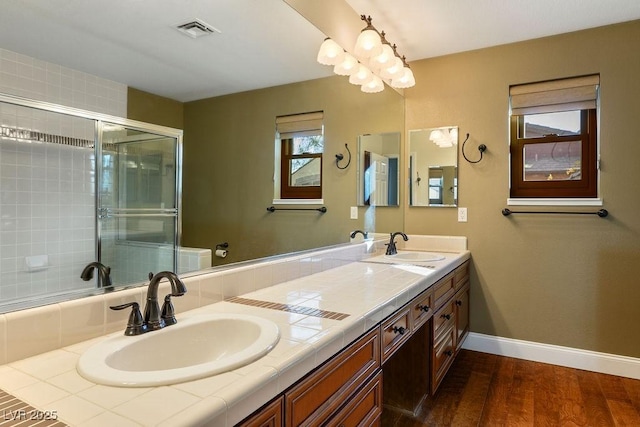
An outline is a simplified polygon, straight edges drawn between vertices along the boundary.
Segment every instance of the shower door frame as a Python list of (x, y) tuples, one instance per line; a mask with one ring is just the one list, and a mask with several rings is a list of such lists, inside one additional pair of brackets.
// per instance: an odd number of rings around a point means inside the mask
[(178, 272), (178, 249), (181, 243), (182, 227), (181, 221), (182, 215), (182, 171), (183, 159), (182, 154), (183, 130), (110, 115), (22, 97), (13, 95), (0, 93), (0, 102), (86, 119), (93, 120), (95, 124), (94, 139), (95, 171), (96, 175), (94, 192), (95, 196), (95, 210), (94, 214), (95, 226), (95, 256), (99, 260), (101, 240), (99, 218), (99, 196), (102, 168), (102, 146), (103, 128), (105, 123), (119, 125), (134, 130), (151, 133), (170, 138), (176, 138), (176, 172), (175, 187), (176, 224), (174, 232), (174, 250), (173, 265), (174, 271)]

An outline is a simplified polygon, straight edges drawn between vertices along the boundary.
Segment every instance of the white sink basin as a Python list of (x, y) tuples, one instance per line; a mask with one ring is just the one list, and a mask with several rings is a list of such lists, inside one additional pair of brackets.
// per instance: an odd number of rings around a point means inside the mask
[(391, 260), (398, 262), (427, 262), (440, 261), (445, 259), (445, 256), (437, 253), (426, 252), (410, 251), (398, 251), (398, 253), (394, 255), (385, 255), (385, 258)]
[(247, 315), (222, 313), (220, 314), (196, 315), (182, 319), (176, 324), (157, 331), (150, 332), (137, 336), (120, 336), (109, 338), (90, 347), (80, 358), (77, 365), (78, 372), (87, 379), (100, 384), (127, 387), (140, 387), (166, 385), (205, 377), (231, 370), (255, 361), (269, 352), (279, 340), (279, 329), (275, 323), (259, 317)]

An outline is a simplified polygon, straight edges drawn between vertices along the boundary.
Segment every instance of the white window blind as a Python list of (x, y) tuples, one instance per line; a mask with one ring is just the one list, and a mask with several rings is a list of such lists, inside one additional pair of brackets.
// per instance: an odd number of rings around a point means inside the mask
[(276, 117), (276, 129), (279, 134), (281, 139), (287, 139), (297, 137), (320, 135), (322, 134), (323, 118), (323, 111), (315, 112)]
[(520, 115), (548, 113), (577, 110), (596, 109), (599, 83), (599, 75), (585, 76), (513, 86), (510, 87), (510, 96), (512, 115)]

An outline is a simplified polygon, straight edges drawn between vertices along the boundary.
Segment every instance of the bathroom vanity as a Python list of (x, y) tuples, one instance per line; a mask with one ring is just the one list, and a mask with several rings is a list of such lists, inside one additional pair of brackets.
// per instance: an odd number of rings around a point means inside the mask
[(401, 308), (292, 387), (274, 399), (242, 423), (242, 427), (321, 425), (335, 426), (380, 425), (383, 403), (388, 409), (414, 413), (424, 399), (435, 392), (453, 362), (469, 330), (469, 260), (426, 289)]
[[(104, 315), (103, 332), (32, 357), (10, 360), (0, 367), (0, 388), (40, 410), (55, 412), (61, 421), (70, 425), (253, 426), (379, 424), (382, 407), (413, 411), (426, 395), (434, 393), (454, 359), (468, 331), (469, 259), (465, 238), (432, 236), (409, 236), (409, 242), (398, 242), (399, 258), (384, 256), (386, 239), (333, 247), (233, 267), (183, 279), (188, 290), (186, 296), (174, 299), (178, 321), (177, 327), (198, 316), (249, 315), (269, 320), (278, 326), (280, 339), (270, 352), (255, 361), (220, 374), (182, 382), (143, 386), (98, 384), (81, 377), (76, 369), (77, 362), (91, 347), (122, 334), (126, 323), (126, 315), (114, 323), (109, 305), (144, 298), (145, 289), (133, 289), (84, 301), (80, 310), (77, 301), (41, 309), (49, 317), (52, 310), (59, 310), (64, 325), (73, 312), (81, 315), (68, 327), (81, 327)], [(7, 333), (4, 344), (14, 346), (13, 316), (3, 315)], [(430, 262), (414, 255), (425, 251), (439, 255)], [(43, 315), (37, 310), (20, 313), (20, 318)], [(171, 348), (176, 358), (182, 357), (181, 348)], [(166, 283), (159, 288), (161, 294), (170, 290)], [(71, 334), (63, 329), (61, 343)]]

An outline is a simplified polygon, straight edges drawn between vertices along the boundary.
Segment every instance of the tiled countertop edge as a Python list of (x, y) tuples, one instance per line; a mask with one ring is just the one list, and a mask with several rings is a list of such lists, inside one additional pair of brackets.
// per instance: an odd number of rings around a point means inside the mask
[[(346, 322), (321, 333), (316, 340), (299, 344), (286, 363), (270, 361), (251, 374), (251, 380), (243, 392), (233, 393), (222, 398), (218, 396), (209, 396), (196, 400), (189, 407), (188, 414), (182, 413), (166, 418), (161, 425), (174, 425), (187, 422), (188, 419), (203, 421), (208, 420), (215, 421), (215, 425), (233, 425), (274, 396), (281, 392), (300, 378), (300, 372), (309, 372), (368, 330), (385, 317), (406, 303), (444, 275), (444, 272), (416, 281), (388, 300), (382, 301), (358, 318), (352, 318)], [(199, 300), (206, 300), (203, 283), (210, 279), (209, 275), (197, 276), (199, 283)], [(452, 263), (448, 263), (442, 270), (451, 270), (468, 258), (468, 252), (461, 257), (457, 257)], [(342, 261), (339, 257), (316, 258), (327, 264), (330, 259)], [(252, 390), (252, 397), (247, 396), (247, 389)], [(314, 262), (308, 256), (306, 262)], [(255, 309), (251, 308), (251, 312), (255, 314)], [(251, 292), (259, 289), (248, 289)], [(337, 266), (346, 264), (341, 262)], [(359, 261), (355, 259), (348, 262)], [(143, 293), (139, 292), (142, 299)], [(216, 276), (215, 272), (210, 276)]]

